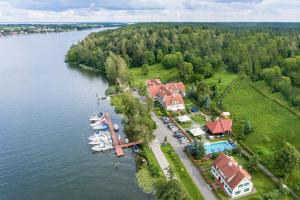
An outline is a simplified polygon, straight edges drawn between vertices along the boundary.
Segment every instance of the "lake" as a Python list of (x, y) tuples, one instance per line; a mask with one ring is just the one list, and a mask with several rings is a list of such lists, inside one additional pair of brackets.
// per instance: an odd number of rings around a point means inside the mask
[[(92, 200), (99, 199), (103, 200), (126, 199), (153, 199), (150, 195), (143, 193), (136, 183), (135, 175), (136, 171), (134, 155), (130, 149), (125, 150), (126, 155), (120, 158), (116, 157), (113, 151), (105, 153), (93, 153), (89, 148), (87, 137), (92, 134), (88, 119), (90, 115), (96, 111), (110, 112), (113, 122), (121, 124), (121, 117), (114, 112), (114, 108), (105, 100), (97, 104), (96, 93), (100, 97), (104, 95), (105, 90), (108, 86), (106, 81), (101, 76), (70, 68), (64, 62), (64, 56), (71, 45), (96, 30), (89, 30), (85, 31), (39, 34), (0, 38), (0, 185), (0, 200)], [(123, 134), (122, 126), (120, 133)]]

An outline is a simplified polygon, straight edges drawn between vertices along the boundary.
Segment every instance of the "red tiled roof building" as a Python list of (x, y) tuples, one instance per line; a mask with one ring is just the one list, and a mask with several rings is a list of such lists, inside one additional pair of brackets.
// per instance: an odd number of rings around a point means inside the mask
[(174, 111), (183, 110), (185, 109), (183, 97), (185, 94), (185, 87), (183, 83), (181, 83), (183, 82), (162, 84), (160, 80), (158, 79), (154, 79), (150, 80), (147, 80), (146, 82), (148, 89), (148, 94), (155, 100), (156, 100), (162, 104), (167, 110)]
[(251, 193), (253, 189), (253, 184), (251, 180), (251, 175), (245, 170), (240, 166), (238, 164), (233, 158), (223, 153), (221, 153), (214, 161), (211, 168), (211, 172), (217, 180), (216, 184), (220, 187), (232, 198), (234, 198)]
[(215, 121), (211, 121), (206, 123), (206, 127), (207, 127), (211, 134), (215, 135), (216, 134), (222, 134), (231, 133), (232, 129), (232, 120), (228, 119), (219, 119)]

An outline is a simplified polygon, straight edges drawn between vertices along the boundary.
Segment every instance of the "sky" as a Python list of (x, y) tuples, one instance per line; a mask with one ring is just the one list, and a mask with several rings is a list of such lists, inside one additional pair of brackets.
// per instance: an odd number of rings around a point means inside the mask
[(300, 22), (300, 0), (0, 0), (0, 22), (163, 22), (167, 21), (174, 22), (254, 22)]

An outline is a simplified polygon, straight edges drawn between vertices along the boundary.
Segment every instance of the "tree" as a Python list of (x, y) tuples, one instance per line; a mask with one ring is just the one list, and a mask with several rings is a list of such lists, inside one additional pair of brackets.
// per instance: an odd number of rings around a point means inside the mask
[(160, 63), (160, 61), (161, 63), (164, 57), (163, 51), (160, 49), (158, 49), (157, 52), (156, 58), (156, 62)]
[(287, 98), (289, 98), (290, 95), (292, 90), (291, 81), (292, 80), (288, 77), (284, 76), (283, 75), (277, 84), (276, 89), (282, 93), (282, 95), (286, 97)]
[(155, 199), (160, 200), (184, 200), (188, 199), (186, 194), (183, 190), (180, 184), (176, 179), (172, 179), (168, 180), (160, 179), (154, 186), (154, 195)]
[(253, 130), (251, 123), (248, 119), (245, 123), (243, 130), (243, 131), (245, 135), (249, 135)]
[(115, 53), (110, 52), (109, 56), (106, 60), (105, 67), (106, 75), (109, 81), (113, 84), (119, 85), (122, 88), (126, 88), (128, 85), (128, 80), (129, 74), (127, 65), (124, 59), (118, 55), (113, 54)]
[(210, 109), (211, 103), (211, 101), (210, 96), (206, 95), (204, 97), (203, 108), (208, 109)]
[(162, 61), (162, 63), (164, 67), (169, 69), (172, 68), (177, 67), (177, 60), (178, 62), (176, 54), (168, 54), (166, 55), (165, 55)]
[(277, 66), (275, 66), (271, 68), (266, 68), (262, 70), (261, 75), (265, 81), (266, 81), (268, 85), (273, 85), (271, 84), (275, 81), (278, 81), (281, 76), (281, 69)]
[(250, 158), (248, 162), (248, 167), (247, 167), (250, 173), (256, 173), (258, 169), (259, 164), (260, 162), (258, 156), (255, 155), (251, 157)]
[(275, 161), (276, 167), (279, 173), (285, 177), (285, 181), (287, 179), (290, 173), (294, 170), (299, 167), (300, 163), (300, 155), (296, 148), (291, 144), (287, 142), (286, 142), (280, 150), (275, 155)]
[(185, 81), (190, 81), (192, 79), (193, 73), (193, 67), (191, 63), (185, 62), (184, 62), (182, 66), (180, 66), (178, 70), (179, 70), (179, 74), (181, 78)]
[(202, 73), (204, 77), (211, 77), (213, 73), (213, 69), (211, 64), (209, 63), (207, 63), (202, 67), (201, 72)]
[(203, 158), (206, 154), (205, 149), (203, 143), (197, 140), (194, 140), (191, 144), (186, 147), (187, 152), (196, 160), (199, 160), (203, 159)]
[(155, 62), (155, 56), (153, 52), (154, 51), (146, 51), (146, 58), (147, 62), (149, 65), (153, 65)]

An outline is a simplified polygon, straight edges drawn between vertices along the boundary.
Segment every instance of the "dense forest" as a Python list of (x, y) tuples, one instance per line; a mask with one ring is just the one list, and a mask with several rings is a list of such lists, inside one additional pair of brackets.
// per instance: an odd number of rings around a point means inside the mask
[[(247, 23), (214, 23), (210, 24), (206, 23), (202, 24), (198, 23), (142, 23), (123, 27), (116, 29), (91, 34), (82, 41), (72, 46), (66, 57), (66, 62), (78, 65), (84, 65), (98, 69), (102, 72), (107, 74), (110, 82), (114, 84), (118, 83), (124, 85), (124, 80), (129, 78), (125, 67), (142, 67), (146, 70), (148, 65), (152, 65), (156, 63), (162, 63), (165, 68), (177, 68), (181, 79), (185, 82), (195, 82), (200, 81), (204, 78), (212, 76), (214, 72), (225, 69), (233, 73), (245, 73), (252, 81), (263, 80), (271, 87), (274, 92), (281, 92), (286, 99), (294, 106), (300, 106), (300, 55), (300, 35), (300, 28), (299, 24), (281, 24), (271, 23), (267, 24)], [(117, 79), (114, 74), (119, 74)], [(119, 80), (123, 80), (122, 84)]]

